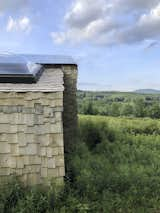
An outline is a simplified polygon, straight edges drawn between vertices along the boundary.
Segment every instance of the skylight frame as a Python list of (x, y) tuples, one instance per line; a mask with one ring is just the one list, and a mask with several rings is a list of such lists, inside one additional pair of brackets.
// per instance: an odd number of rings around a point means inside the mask
[(31, 61), (27, 59), (28, 58), (20, 55), (4, 54), (0, 54), (0, 83), (29, 83), (27, 84), (35, 83), (38, 81), (43, 71), (43, 67), (42, 65)]

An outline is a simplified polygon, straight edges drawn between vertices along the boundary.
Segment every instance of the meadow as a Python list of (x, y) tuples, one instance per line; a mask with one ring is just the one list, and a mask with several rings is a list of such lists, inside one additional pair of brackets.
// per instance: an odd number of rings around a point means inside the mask
[(87, 212), (95, 213), (99, 212), (110, 213), (117, 213), (121, 212), (132, 213), (155, 213), (160, 212), (160, 120), (147, 118), (126, 118), (101, 116), (79, 115), (79, 124), (78, 141), (74, 145), (74, 151), (70, 153), (66, 161), (67, 171), (65, 178), (65, 184), (63, 188), (57, 188), (54, 184), (47, 189), (35, 187), (30, 188), (26, 188), (17, 182), (11, 183), (10, 186), (0, 191), (0, 212), (26, 213), (30, 212), (37, 213), (50, 212), (63, 213), (89, 213)]

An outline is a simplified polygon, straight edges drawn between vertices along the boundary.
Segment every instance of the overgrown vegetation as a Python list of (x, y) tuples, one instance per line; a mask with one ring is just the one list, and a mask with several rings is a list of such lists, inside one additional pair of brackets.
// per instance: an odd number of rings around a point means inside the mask
[(75, 145), (74, 152), (70, 154), (67, 164), (68, 168), (68, 174), (66, 175), (64, 188), (56, 191), (54, 184), (48, 189), (38, 188), (34, 187), (30, 188), (25, 188), (16, 182), (13, 183), (0, 192), (0, 212), (10, 213), (39, 213), (43, 212), (49, 213), (53, 212), (60, 213), (84, 213), (93, 212), (116, 213), (120, 212), (135, 213), (152, 213), (160, 212), (160, 121), (149, 119), (135, 119), (94, 116), (80, 116), (79, 121), (79, 143)]
[(77, 95), (78, 105), (78, 109), (80, 114), (91, 115), (100, 115), (113, 116), (115, 117), (120, 116), (141, 117), (160, 118), (160, 95), (158, 94), (143, 94), (115, 92), (96, 92), (78, 91)]

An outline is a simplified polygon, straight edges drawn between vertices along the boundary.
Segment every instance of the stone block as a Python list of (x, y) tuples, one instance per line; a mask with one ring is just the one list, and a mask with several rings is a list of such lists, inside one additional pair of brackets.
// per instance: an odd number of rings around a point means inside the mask
[(9, 144), (5, 142), (1, 142), (0, 140), (0, 154), (6, 154), (11, 152), (11, 149), (10, 144)]
[(40, 146), (49, 146), (50, 144), (50, 135), (49, 134), (46, 134), (42, 135), (38, 135), (37, 138), (38, 143), (40, 143)]
[(43, 115), (38, 115), (38, 114), (34, 116), (34, 124), (37, 125), (42, 125), (44, 123), (44, 119)]
[(0, 141), (7, 142), (8, 141), (8, 137), (7, 134), (3, 133), (1, 134), (0, 135)]
[(40, 103), (44, 106), (50, 106), (50, 101), (51, 100), (47, 99), (47, 97), (43, 96), (40, 101)]
[(59, 154), (59, 148), (57, 147), (53, 147), (52, 150), (52, 155), (54, 156)]
[(58, 146), (62, 147), (63, 145), (63, 134), (50, 134), (50, 143), (52, 147), (58, 147)]
[(27, 155), (23, 156), (23, 159), (24, 165), (30, 165), (30, 157), (32, 156), (28, 156)]
[(35, 110), (33, 107), (23, 107), (23, 113), (30, 114), (34, 114)]
[(18, 134), (14, 133), (12, 134), (5, 134), (6, 140), (7, 141), (11, 144), (15, 144), (19, 143), (18, 140)]
[(50, 132), (50, 124), (48, 123), (43, 124), (45, 125), (38, 125), (34, 126), (35, 131), (34, 129), (34, 132), (38, 135), (42, 135), (51, 133)]
[(58, 168), (53, 168), (55, 169), (48, 169), (48, 178), (52, 178), (57, 177), (59, 176), (59, 172)]
[(20, 176), (23, 175), (23, 169), (16, 169), (16, 175)]
[(21, 125), (17, 125), (17, 131), (18, 133), (26, 131), (25, 130), (25, 125), (23, 124), (19, 124)]
[(57, 148), (58, 150), (58, 155), (64, 155), (64, 147), (59, 147)]
[(41, 163), (42, 167), (43, 168), (47, 168), (48, 166), (48, 158), (46, 157), (42, 157), (41, 161), (42, 159), (42, 165)]
[(16, 161), (17, 163), (17, 168), (20, 169), (24, 168), (24, 164), (23, 157), (17, 157)]
[(20, 147), (19, 148), (19, 156), (22, 156), (28, 154), (27, 150), (28, 152), (27, 147), (28, 146), (22, 146)]
[(63, 106), (58, 106), (60, 107), (55, 107), (53, 108), (54, 112), (63, 112), (64, 108)]
[(63, 99), (56, 99), (55, 102), (55, 107), (63, 106)]
[(40, 165), (41, 163), (41, 157), (40, 157), (36, 155), (34, 156), (29, 156), (29, 161), (30, 165)]
[[(25, 126), (24, 131), (25, 134), (34, 134), (35, 132), (36, 126)], [(37, 128), (38, 130), (38, 127)]]
[(34, 108), (34, 106), (35, 102), (32, 100), (28, 101), (24, 100), (24, 106), (26, 107), (30, 107)]
[(48, 158), (52, 157), (53, 153), (52, 155), (53, 152), (53, 149), (51, 147), (47, 147), (47, 157), (50, 157)]
[(40, 157), (36, 155), (34, 156), (35, 155), (32, 155), (28, 156), (23, 156), (23, 159), (24, 165), (41, 165), (41, 157)]
[(27, 144), (26, 139), (26, 135), (28, 135), (22, 132), (20, 133), (18, 133), (17, 136), (17, 140), (20, 147), (26, 146)]
[(63, 92), (56, 92), (52, 93), (48, 93), (46, 97), (46, 98), (51, 100), (58, 99), (63, 99)]
[(17, 144), (10, 144), (10, 151), (13, 156), (16, 156), (20, 154), (20, 152), (19, 145)]
[(55, 168), (55, 159), (53, 158), (49, 158), (48, 161), (48, 168), (50, 169)]
[(11, 129), (11, 126), (8, 124), (4, 124), (0, 123), (0, 133), (9, 133)]
[(35, 172), (40, 174), (40, 172), (41, 166), (39, 165), (31, 165), (31, 172), (34, 173)]
[(33, 134), (26, 134), (24, 135), (26, 143), (36, 143), (35, 138), (35, 134), (31, 133)]
[(0, 168), (0, 176), (9, 176), (10, 174), (10, 168)]
[(38, 145), (36, 144), (28, 144), (26, 147), (26, 154), (29, 155), (37, 155), (38, 153)]
[(12, 134), (16, 134), (18, 131), (17, 125), (10, 125), (8, 128), (8, 132)]
[(56, 118), (54, 117), (49, 118), (49, 121), (48, 121), (51, 125), (56, 123)]
[(20, 123), (19, 118), (19, 114), (22, 114), (20, 113), (15, 113), (15, 112), (10, 114), (6, 114), (6, 120), (8, 116), (8, 123), (12, 124), (13, 125), (21, 124)]
[(64, 156), (62, 155), (63, 156), (58, 155), (60, 156), (55, 156), (55, 163), (56, 167), (63, 167), (64, 165)]
[(9, 160), (8, 164), (9, 162), (9, 168), (17, 168), (16, 157), (9, 157), (8, 162)]
[(9, 163), (10, 155), (8, 154), (0, 154), (0, 168), (9, 168)]
[(59, 167), (59, 175), (60, 177), (64, 177), (65, 175), (65, 168), (63, 167)]
[(10, 115), (8, 114), (6, 114), (2, 112), (0, 114), (0, 124), (6, 124), (10, 123)]
[(35, 104), (37, 103), (34, 104), (35, 114), (43, 114), (44, 112), (44, 107), (40, 104)]
[(44, 95), (42, 93), (38, 93), (38, 92), (35, 93), (31, 92), (27, 92), (27, 93), (24, 98), (26, 101), (38, 100)]
[(62, 120), (62, 112), (55, 112), (55, 116), (56, 122), (61, 122)]
[(54, 115), (54, 113), (53, 108), (51, 108), (47, 106), (45, 106), (44, 109), (44, 116), (47, 117), (53, 117)]
[(47, 156), (47, 152), (46, 147), (41, 147), (40, 150), (40, 156)]
[(50, 125), (50, 133), (62, 133), (63, 131), (62, 123), (61, 122), (57, 122), (57, 123)]
[(2, 112), (3, 110), (3, 113), (7, 114), (16, 113), (17, 111), (17, 106), (4, 106), (4, 104), (2, 108), (3, 108)]
[(23, 168), (23, 173), (26, 174), (36, 173), (40, 173), (40, 167), (41, 169), (40, 165), (25, 165), (24, 170)]
[(47, 178), (48, 174), (48, 169), (46, 168), (41, 168), (41, 177)]
[(24, 118), (23, 122), (25, 125), (30, 126), (34, 126), (34, 119), (35, 115), (33, 114), (23, 114), (23, 120)]

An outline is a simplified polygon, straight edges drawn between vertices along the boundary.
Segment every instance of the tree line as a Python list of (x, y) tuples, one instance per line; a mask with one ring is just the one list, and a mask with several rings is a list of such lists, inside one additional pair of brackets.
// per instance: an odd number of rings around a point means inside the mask
[(159, 97), (154, 97), (150, 96), (142, 97), (142, 94), (139, 98), (136, 94), (136, 97), (126, 97), (128, 98), (122, 97), (118, 97), (112, 98), (110, 97), (106, 98), (102, 96), (94, 96), (84, 97), (82, 98), (78, 97), (78, 110), (79, 114), (92, 115), (101, 115), (119, 117), (117, 116), (138, 117), (149, 117), (155, 119), (159, 119), (160, 117), (160, 102)]

